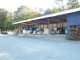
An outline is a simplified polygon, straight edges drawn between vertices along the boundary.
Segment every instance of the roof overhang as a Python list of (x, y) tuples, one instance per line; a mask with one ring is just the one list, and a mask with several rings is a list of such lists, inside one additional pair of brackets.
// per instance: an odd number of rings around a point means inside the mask
[(18, 22), (12, 23), (14, 24), (18, 24), (28, 22), (39, 20), (51, 17), (54, 17), (63, 15), (67, 15), (67, 14), (76, 12), (80, 11), (80, 8), (75, 8), (77, 9), (73, 9), (64, 11), (57, 13), (48, 15), (35, 18), (26, 20), (23, 20)]

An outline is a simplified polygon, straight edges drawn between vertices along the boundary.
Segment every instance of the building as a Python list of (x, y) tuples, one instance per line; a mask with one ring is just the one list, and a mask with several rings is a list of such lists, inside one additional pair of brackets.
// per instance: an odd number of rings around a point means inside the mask
[(78, 39), (79, 41), (80, 37), (80, 8), (78, 8), (74, 9), (68, 10), (53, 14), (48, 15), (35, 18), (21, 21), (13, 23), (14, 24), (19, 24), (22, 28), (26, 28), (27, 29), (34, 26), (34, 27), (43, 28), (44, 30), (43, 35), (46, 34), (50, 35), (57, 34), (63, 34), (67, 33), (67, 38), (70, 39), (75, 39), (73, 40)]

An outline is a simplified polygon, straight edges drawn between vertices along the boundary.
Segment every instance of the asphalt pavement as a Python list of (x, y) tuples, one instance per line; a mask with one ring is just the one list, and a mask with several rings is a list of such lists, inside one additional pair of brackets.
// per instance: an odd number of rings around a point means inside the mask
[(25, 36), (0, 36), (0, 60), (80, 60), (80, 41), (76, 41), (64, 40), (60, 41), (62, 40), (53, 40), (41, 38), (25, 37), (27, 36), (23, 37)]

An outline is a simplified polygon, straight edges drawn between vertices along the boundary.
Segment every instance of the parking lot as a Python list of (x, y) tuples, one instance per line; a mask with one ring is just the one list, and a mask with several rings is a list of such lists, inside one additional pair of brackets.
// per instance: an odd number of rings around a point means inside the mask
[(28, 37), (24, 36), (26, 37), (22, 36), (0, 36), (0, 60), (80, 60), (80, 41), (76, 41), (62, 40), (63, 41), (59, 40), (53, 40), (41, 38), (40, 40), (40, 38)]

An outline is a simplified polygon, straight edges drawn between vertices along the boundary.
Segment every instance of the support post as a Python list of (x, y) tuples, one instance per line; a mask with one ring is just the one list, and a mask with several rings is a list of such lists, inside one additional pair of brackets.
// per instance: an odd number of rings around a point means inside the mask
[(48, 17), (48, 30), (49, 34), (48, 35), (52, 34), (51, 33), (50, 28), (49, 24), (50, 26), (50, 22)]

